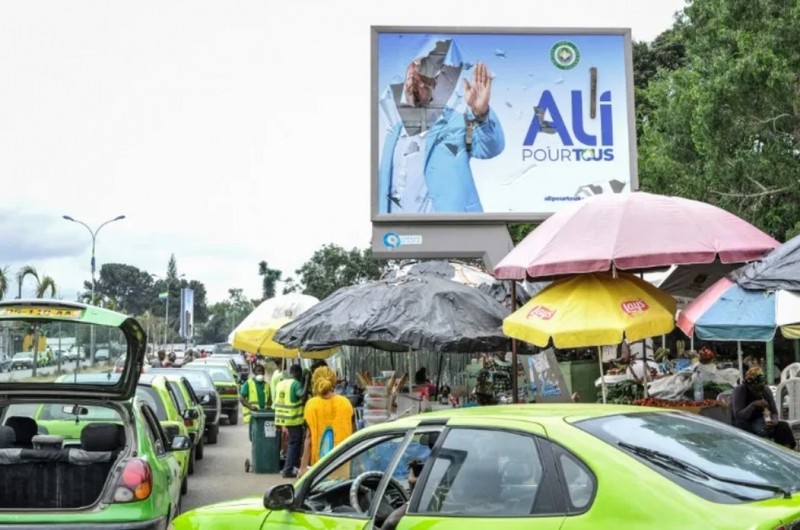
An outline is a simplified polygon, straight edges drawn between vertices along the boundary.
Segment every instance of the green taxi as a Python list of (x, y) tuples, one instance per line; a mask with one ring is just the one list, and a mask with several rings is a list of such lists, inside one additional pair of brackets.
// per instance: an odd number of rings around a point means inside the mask
[(226, 359), (222, 360), (213, 360), (209, 358), (202, 358), (183, 365), (183, 368), (204, 370), (210, 375), (217, 390), (221, 403), (221, 409), (222, 413), (226, 414), (231, 425), (238, 425), (239, 415), (239, 376), (235, 367), (230, 360)]
[(204, 436), (206, 416), (203, 407), (200, 402), (187, 378), (183, 376), (183, 371), (164, 371), (168, 373), (160, 374), (165, 376), (169, 385), (172, 389), (177, 402), (178, 408), (193, 444), (193, 458), (190, 462), (190, 473), (192, 473), (194, 460), (202, 460), (204, 453)]
[(133, 319), (118, 313), (77, 303), (36, 299), (0, 302), (0, 335), (14, 337), (31, 332), (45, 335), (65, 330), (79, 337), (88, 337), (90, 327), (127, 345), (127, 361), (120, 374), (83, 373), (84, 367), (75, 367), (73, 372), (60, 376), (50, 371), (34, 377), (22, 375), (0, 381), (0, 526), (27, 530), (43, 528), (108, 530), (123, 528), (134, 530), (164, 529), (181, 509), (179, 455), (188, 453), (190, 439), (184, 436), (167, 437), (147, 403), (134, 395), (143, 362), (146, 340), (143, 328)]
[[(651, 408), (577, 403), (553, 405), (512, 405), (454, 409), (402, 419), (361, 430), (330, 452), (294, 484), (274, 485), (264, 496), (200, 508), (181, 515), (173, 523), (173, 530), (217, 529), (260, 530), (334, 528), (338, 530), (379, 529), (396, 509), (406, 506), (397, 528), (443, 530), (482, 529), (526, 530), (641, 529), (732, 529), (787, 530), (800, 527), (800, 458), (796, 453), (720, 422), (687, 413)], [(410, 491), (410, 470), (420, 474)]]
[[(147, 402), (155, 413), (158, 420), (165, 433), (169, 436), (181, 436), (189, 438), (188, 430), (183, 419), (194, 416), (194, 414), (181, 414), (175, 391), (164, 376), (147, 374), (141, 374), (135, 394)], [(188, 490), (188, 476), (194, 464), (194, 450), (178, 454), (178, 458), (181, 466), (182, 474), (181, 493), (185, 494)], [(186, 411), (190, 413), (195, 411)]]

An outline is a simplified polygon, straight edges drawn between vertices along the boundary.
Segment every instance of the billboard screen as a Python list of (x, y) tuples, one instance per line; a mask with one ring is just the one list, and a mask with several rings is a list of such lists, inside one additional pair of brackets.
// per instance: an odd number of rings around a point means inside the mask
[(630, 30), (624, 29), (564, 30), (521, 30), (430, 28), (372, 28), (372, 145), (373, 221), (498, 220), (532, 220), (545, 218), (565, 205), (599, 193), (624, 193), (636, 188), (635, 131)]
[(185, 339), (191, 339), (193, 336), (194, 299), (193, 294), (194, 294), (193, 289), (187, 288), (183, 288), (181, 291), (181, 302), (180, 325), (180, 336)]

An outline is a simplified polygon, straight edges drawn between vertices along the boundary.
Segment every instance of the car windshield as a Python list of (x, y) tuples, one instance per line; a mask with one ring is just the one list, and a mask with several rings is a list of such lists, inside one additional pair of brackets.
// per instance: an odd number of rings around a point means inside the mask
[(198, 364), (197, 367), (209, 374), (214, 382), (229, 382), (233, 383), (235, 382), (230, 370), (223, 365), (207, 364)]
[(136, 395), (144, 400), (156, 414), (158, 421), (168, 421), (166, 410), (162, 401), (157, 392), (151, 386), (137, 386)]
[(195, 391), (205, 391), (213, 389), (213, 382), (208, 373), (195, 370), (181, 370), (179, 374), (187, 379)]
[(725, 424), (690, 414), (672, 413), (650, 413), (611, 416), (579, 421), (574, 425), (636, 458), (679, 485), (708, 500), (721, 503), (738, 503), (775, 497), (779, 491), (794, 492), (800, 490), (800, 456), (767, 441)]

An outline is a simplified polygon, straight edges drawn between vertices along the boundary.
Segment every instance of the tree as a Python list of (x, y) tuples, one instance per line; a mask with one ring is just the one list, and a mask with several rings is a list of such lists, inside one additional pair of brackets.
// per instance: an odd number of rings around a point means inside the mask
[(276, 295), (276, 283), (281, 281), (282, 271), (269, 268), (266, 261), (261, 261), (258, 265), (258, 273), (262, 278), (262, 301), (273, 297)]
[[(96, 287), (96, 293), (106, 300), (104, 307), (111, 307), (107, 303), (112, 301), (117, 310), (130, 315), (141, 315), (150, 309), (157, 296), (153, 279), (150, 273), (128, 264), (110, 263), (102, 265)], [(83, 286), (87, 289), (91, 288), (90, 282), (86, 282)]]
[(35, 279), (36, 283), (35, 290), (35, 298), (44, 298), (46, 293), (50, 292), (50, 298), (54, 298), (57, 290), (57, 288), (54, 280), (51, 276), (47, 275), (40, 277), (34, 266), (24, 266), (17, 272), (18, 293), (18, 297), (22, 299), (22, 286), (26, 277), (31, 276)]
[(287, 287), (284, 292), (298, 291), (322, 299), (326, 297), (339, 288), (356, 284), (366, 281), (379, 279), (386, 269), (387, 265), (373, 258), (370, 249), (361, 250), (354, 248), (348, 251), (341, 247), (333, 244), (329, 244), (316, 251), (308, 261), (295, 271), (299, 279), (287, 278)]
[(513, 243), (515, 246), (521, 242), (526, 236), (536, 228), (537, 224), (527, 223), (508, 223), (507, 227)]
[(233, 288), (229, 290), (229, 295), (228, 299), (212, 305), (209, 309), (209, 317), (206, 323), (200, 329), (198, 334), (202, 342), (215, 343), (227, 342), (230, 333), (255, 308), (254, 304), (245, 297), (242, 289)]
[(650, 81), (644, 93), (651, 108), (642, 126), (638, 155), (642, 187), (660, 193), (689, 197), (718, 205), (755, 224), (778, 239), (786, 238), (800, 218), (800, 187), (798, 183), (800, 120), (800, 52), (795, 37), (800, 31), (800, 4), (778, 0), (694, 0), (673, 28), (686, 49), (686, 63), (673, 71), (661, 71)]
[(3, 267), (5, 268), (0, 269), (0, 299), (4, 298), (8, 291), (9, 286), (9, 282), (8, 267)]

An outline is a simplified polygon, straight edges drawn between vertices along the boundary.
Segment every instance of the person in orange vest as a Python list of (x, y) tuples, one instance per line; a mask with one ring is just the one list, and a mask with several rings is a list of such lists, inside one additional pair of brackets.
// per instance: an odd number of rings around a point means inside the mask
[(303, 445), (303, 401), (302, 368), (297, 363), (290, 366), (289, 375), (277, 384), (274, 405), (276, 414), (275, 425), (282, 427), (288, 434), (288, 443), (284, 468), (281, 474), (283, 478), (292, 478), (297, 477), (297, 469), (300, 464), (301, 453)]
[[(244, 382), (241, 387), (239, 399), (243, 407), (243, 419), (245, 424), (249, 425), (251, 418), (251, 411), (256, 410), (264, 410), (272, 405), (269, 383), (265, 381), (265, 370), (263, 365), (257, 364), (254, 369), (254, 377)], [(251, 443), (252, 437), (248, 428)]]

